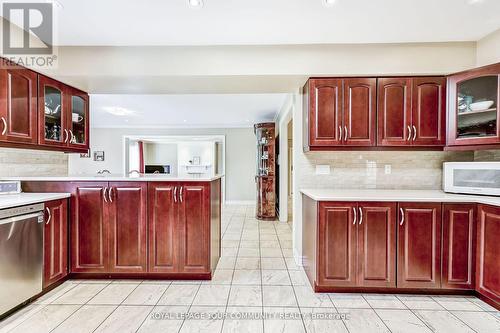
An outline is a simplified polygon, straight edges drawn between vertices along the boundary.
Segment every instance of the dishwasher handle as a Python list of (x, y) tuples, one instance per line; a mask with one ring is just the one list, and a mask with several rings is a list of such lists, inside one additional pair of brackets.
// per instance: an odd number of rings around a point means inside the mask
[(0, 225), (12, 223), (32, 218), (38, 218), (38, 223), (43, 223), (44, 221), (44, 216), (43, 211), (42, 211), (34, 213), (21, 215), (2, 219), (0, 219)]

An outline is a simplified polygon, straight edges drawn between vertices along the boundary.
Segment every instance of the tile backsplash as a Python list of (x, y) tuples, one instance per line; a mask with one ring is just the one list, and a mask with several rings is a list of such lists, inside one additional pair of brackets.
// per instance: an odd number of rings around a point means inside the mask
[[(474, 152), (399, 151), (373, 151), (371, 152), (312, 152), (301, 155), (295, 168), (301, 168), (301, 177), (297, 180), (300, 188), (349, 188), (372, 189), (378, 188), (383, 189), (442, 189), (442, 163), (449, 161), (474, 161)], [(316, 165), (330, 165), (331, 171), (330, 175), (316, 175)], [(385, 165), (390, 165), (391, 173), (385, 174)]]
[(63, 176), (68, 174), (68, 155), (61, 152), (55, 152), (35, 150), (0, 148), (0, 177), (19, 176)]
[(474, 160), (477, 161), (499, 161), (500, 163), (500, 150), (484, 150), (480, 151), (475, 151), (474, 154)]

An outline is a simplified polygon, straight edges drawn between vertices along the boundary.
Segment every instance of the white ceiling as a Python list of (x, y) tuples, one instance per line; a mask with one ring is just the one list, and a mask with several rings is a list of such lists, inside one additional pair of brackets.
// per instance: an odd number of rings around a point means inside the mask
[(209, 94), (191, 95), (187, 94), (181, 95), (97, 95), (91, 95), (90, 107), (91, 117), (91, 126), (95, 128), (130, 127), (154, 128), (159, 127), (220, 127), (224, 128), (233, 127), (249, 127), (258, 122), (272, 121), (283, 105), (287, 96), (286, 94)]
[(56, 0), (64, 6), (58, 9), (58, 37), (56, 42), (60, 45), (208, 45), (354, 43), (433, 42), (456, 41), (475, 41), (500, 28), (500, 0), (337, 0), (334, 6), (326, 7), (323, 0), (205, 0), (202, 9), (192, 9), (186, 0), (88, 0), (83, 1), (67, 0)]

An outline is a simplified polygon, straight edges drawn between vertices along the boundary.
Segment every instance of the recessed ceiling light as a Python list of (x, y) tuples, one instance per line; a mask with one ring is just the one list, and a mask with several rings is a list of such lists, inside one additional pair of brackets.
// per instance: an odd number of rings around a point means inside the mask
[(468, 0), (468, 4), (472, 5), (479, 4), (484, 2), (484, 0)]
[(188, 121), (184, 119), (183, 122), (186, 123)]
[(188, 0), (188, 4), (192, 7), (196, 8), (200, 8), (204, 6), (203, 0)]
[(326, 7), (327, 6), (333, 6), (336, 2), (336, 0), (323, 0)]

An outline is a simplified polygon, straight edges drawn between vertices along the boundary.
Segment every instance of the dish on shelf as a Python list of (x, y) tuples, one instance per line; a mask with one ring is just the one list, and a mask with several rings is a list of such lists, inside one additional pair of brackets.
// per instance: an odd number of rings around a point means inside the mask
[(489, 101), (484, 101), (472, 103), (470, 105), (470, 110), (475, 111), (481, 111), (489, 109), (494, 103), (494, 101), (488, 100)]

